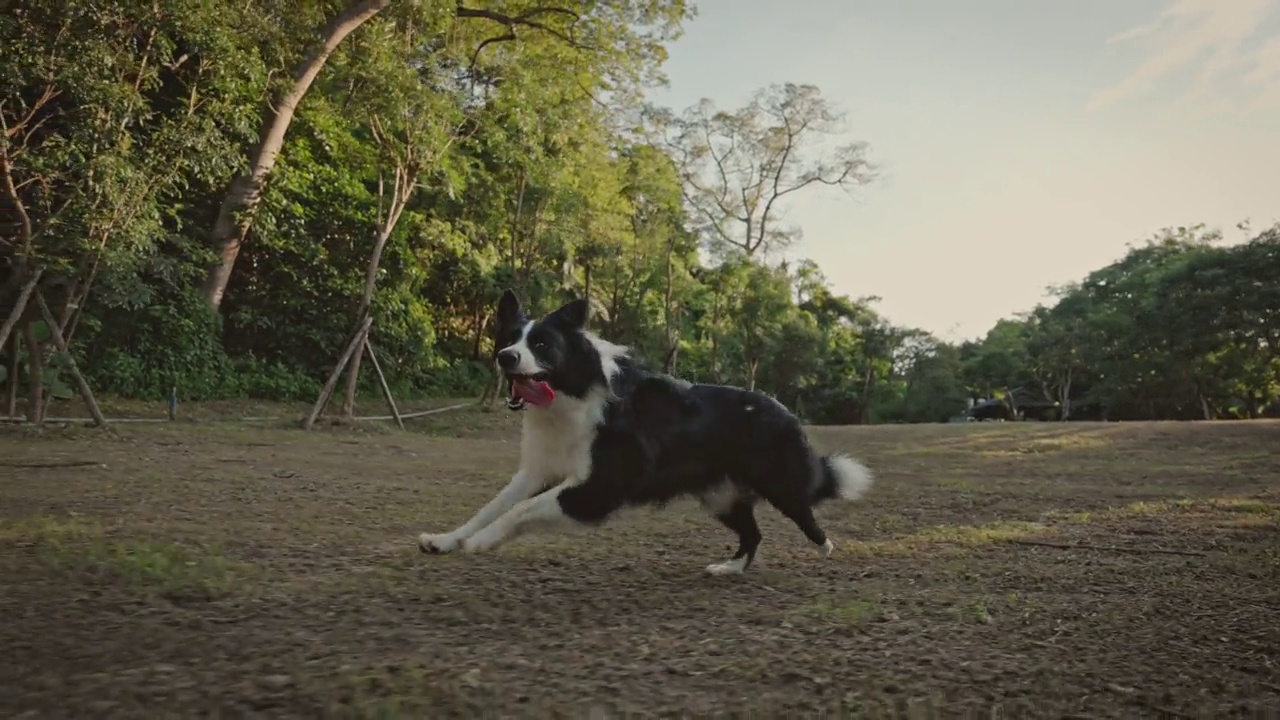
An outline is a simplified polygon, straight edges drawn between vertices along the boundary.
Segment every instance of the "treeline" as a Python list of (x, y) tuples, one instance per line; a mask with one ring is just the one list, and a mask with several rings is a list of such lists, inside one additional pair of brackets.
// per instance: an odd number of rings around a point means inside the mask
[(1004, 398), (1010, 409), (1024, 415), (1061, 419), (1114, 420), (1280, 417), (1280, 228), (1278, 224), (1242, 244), (1223, 246), (1221, 233), (1199, 227), (1168, 229), (1128, 252), (1123, 258), (1056, 292), (1057, 303), (997, 324), (981, 342), (962, 346), (965, 384), (989, 397)]
[[(1220, 249), (1194, 233), (1161, 241), (1066, 292), (1058, 304), (996, 327), (985, 341), (957, 346), (882, 318), (872, 297), (853, 299), (833, 293), (815, 264), (777, 260), (801, 238), (780, 211), (796, 193), (857, 188), (877, 176), (863, 143), (843, 143), (842, 116), (810, 85), (764, 87), (742, 108), (724, 111), (704, 102), (680, 112), (644, 105), (642, 93), (660, 79), (665, 47), (695, 13), (683, 0), (448, 2), (60, 2), (33, 0), (5, 10), (0, 22), (3, 143), (0, 147), (0, 345), (8, 409), (38, 420), (51, 398), (72, 394), (55, 338), (64, 337), (95, 391), (159, 399), (176, 383), (183, 398), (312, 399), (361, 317), (373, 316), (372, 343), (397, 394), (478, 396), (492, 379), (492, 312), (502, 288), (513, 287), (538, 310), (585, 293), (593, 301), (593, 328), (658, 363), (671, 356), (683, 378), (760, 387), (815, 422), (935, 422), (958, 414), (969, 397), (1047, 398), (1071, 416), (1090, 408), (1117, 418), (1261, 412), (1275, 397), (1275, 297), (1238, 279), (1277, 269), (1271, 234), (1242, 249)], [(373, 390), (367, 372), (356, 372), (339, 400)]]

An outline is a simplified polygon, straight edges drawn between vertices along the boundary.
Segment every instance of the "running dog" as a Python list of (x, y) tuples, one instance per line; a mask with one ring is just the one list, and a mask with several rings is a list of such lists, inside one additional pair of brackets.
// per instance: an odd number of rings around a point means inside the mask
[(741, 574), (753, 563), (762, 539), (753, 508), (762, 499), (792, 520), (825, 557), (835, 548), (812, 514), (816, 504), (829, 499), (858, 500), (872, 487), (872, 473), (857, 460), (838, 454), (820, 457), (813, 451), (798, 419), (777, 401), (761, 393), (728, 386), (689, 383), (643, 369), (631, 360), (628, 349), (603, 340), (585, 329), (589, 304), (583, 299), (572, 301), (537, 321), (529, 321), (513, 291), (505, 291), (498, 305), (498, 365), (509, 385), (508, 407), (523, 411), (520, 465), (510, 483), (463, 525), (445, 534), (421, 534), (418, 546), (426, 553), (479, 552), (493, 549), (531, 529), (601, 524), (624, 506), (662, 505), (681, 496), (698, 497), (705, 509), (738, 536), (738, 548), (732, 558), (706, 567), (712, 575)]

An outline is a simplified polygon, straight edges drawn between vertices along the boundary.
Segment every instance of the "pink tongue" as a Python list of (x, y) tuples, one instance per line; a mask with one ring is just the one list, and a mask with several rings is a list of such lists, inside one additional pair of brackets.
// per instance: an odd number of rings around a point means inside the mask
[(513, 390), (516, 395), (527, 402), (536, 406), (547, 406), (551, 404), (556, 394), (545, 381), (536, 381), (524, 379), (513, 383)]

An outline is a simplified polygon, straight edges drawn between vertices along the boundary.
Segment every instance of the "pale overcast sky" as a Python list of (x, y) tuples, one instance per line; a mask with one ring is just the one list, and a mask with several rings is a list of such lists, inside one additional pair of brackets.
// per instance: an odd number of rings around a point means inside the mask
[[(1239, 239), (1235, 224), (1247, 218), (1259, 229), (1280, 218), (1280, 0), (700, 0), (699, 14), (672, 48), (667, 70), (672, 85), (652, 99), (680, 109), (706, 96), (727, 110), (742, 105), (754, 89), (773, 82), (813, 83), (848, 113), (850, 138), (868, 141), (885, 178), (851, 197), (835, 191), (801, 197), (788, 210), (788, 220), (802, 225), (806, 237), (791, 255), (816, 259), (839, 293), (882, 296), (880, 308), (895, 323), (921, 327), (950, 340), (982, 335), (998, 319), (1041, 302), (1046, 286), (1076, 280), (1124, 254), (1126, 243), (1147, 238), (1163, 227), (1205, 222)], [(999, 282), (964, 282), (985, 276)]]

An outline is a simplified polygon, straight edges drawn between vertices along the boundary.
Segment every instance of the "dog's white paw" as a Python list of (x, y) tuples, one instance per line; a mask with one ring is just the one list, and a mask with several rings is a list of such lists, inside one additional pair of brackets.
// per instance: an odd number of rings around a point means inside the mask
[(820, 549), (820, 552), (824, 558), (830, 557), (833, 552), (835, 547), (832, 541), (828, 538)]
[(422, 533), (418, 539), (420, 549), (423, 553), (432, 554), (440, 554), (449, 553), (457, 550), (463, 545), (463, 539), (450, 533), (437, 535)]
[(733, 575), (742, 574), (746, 567), (748, 558), (744, 557), (706, 566), (706, 572), (714, 576)]

